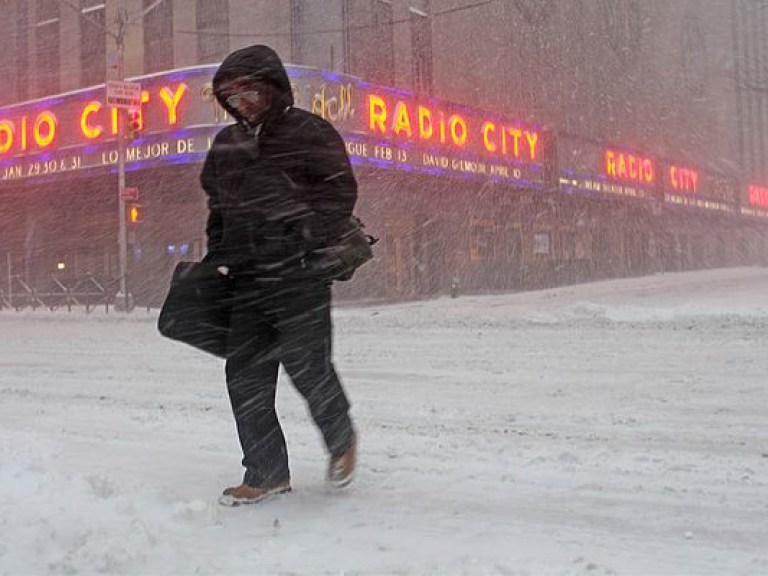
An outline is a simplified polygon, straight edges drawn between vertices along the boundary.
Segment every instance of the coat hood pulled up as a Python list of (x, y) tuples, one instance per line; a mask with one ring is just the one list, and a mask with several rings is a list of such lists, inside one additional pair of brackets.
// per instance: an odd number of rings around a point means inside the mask
[(258, 77), (268, 80), (273, 85), (275, 90), (270, 110), (266, 116), (272, 116), (293, 105), (294, 101), (290, 81), (281, 60), (274, 50), (264, 45), (253, 45), (235, 51), (228, 55), (218, 69), (213, 78), (213, 90), (219, 103), (227, 112), (241, 123), (245, 123), (238, 113), (223, 100), (221, 90), (223, 86), (239, 78)]

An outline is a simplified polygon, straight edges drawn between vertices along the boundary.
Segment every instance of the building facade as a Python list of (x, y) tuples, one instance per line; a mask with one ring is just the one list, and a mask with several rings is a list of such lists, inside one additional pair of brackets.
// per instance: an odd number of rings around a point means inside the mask
[(455, 291), (480, 292), (534, 288), (613, 277), (717, 266), (765, 263), (768, 259), (768, 92), (763, 87), (768, 60), (765, 29), (768, 6), (764, 1), (560, 0), (0, 0), (0, 50), (17, 55), (0, 63), (7, 88), (0, 96), (0, 280), (5, 295), (87, 274), (109, 279), (117, 275), (117, 207), (113, 133), (122, 116), (103, 105), (103, 81), (117, 77), (117, 38), (124, 40), (125, 76), (140, 81), (146, 93), (141, 134), (128, 144), (127, 185), (139, 194), (136, 222), (129, 227), (130, 285), (139, 303), (158, 304), (175, 263), (204, 254), (205, 201), (197, 180), (208, 137), (227, 121), (206, 87), (218, 62), (231, 50), (257, 42), (272, 45), (288, 64), (299, 104), (333, 121), (344, 135), (360, 184), (359, 213), (380, 241), (375, 261), (360, 271), (354, 282), (336, 285), (339, 296), (384, 299), (419, 298)]

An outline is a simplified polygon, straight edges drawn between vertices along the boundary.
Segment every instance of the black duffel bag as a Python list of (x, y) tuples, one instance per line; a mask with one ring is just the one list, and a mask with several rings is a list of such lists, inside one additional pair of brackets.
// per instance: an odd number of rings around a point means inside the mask
[(220, 273), (214, 265), (204, 262), (179, 262), (173, 273), (169, 291), (161, 310), (158, 320), (158, 330), (163, 336), (189, 345), (219, 357), (225, 357), (228, 337), (232, 297), (232, 279)]
[(364, 225), (359, 218), (352, 216), (349, 220), (347, 227), (331, 244), (313, 250), (306, 255), (302, 261), (302, 273), (311, 277), (315, 276), (335, 280), (345, 281), (351, 279), (355, 271), (361, 266), (373, 258), (372, 246), (379, 240), (363, 231)]

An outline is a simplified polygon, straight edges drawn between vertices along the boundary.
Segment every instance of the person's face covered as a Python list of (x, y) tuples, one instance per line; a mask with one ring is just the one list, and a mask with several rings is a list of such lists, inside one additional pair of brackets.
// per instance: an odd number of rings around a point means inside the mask
[(242, 78), (231, 82), (223, 87), (222, 91), (227, 105), (233, 109), (252, 126), (260, 124), (271, 105), (272, 97), (272, 85), (262, 79)]

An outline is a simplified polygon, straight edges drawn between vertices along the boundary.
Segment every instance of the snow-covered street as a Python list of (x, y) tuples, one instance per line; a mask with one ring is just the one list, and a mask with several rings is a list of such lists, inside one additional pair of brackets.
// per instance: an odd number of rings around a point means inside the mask
[(467, 574), (768, 575), (768, 269), (743, 268), (620, 280), (536, 292), (362, 307), (335, 308), (335, 357), (361, 437), (358, 477), (341, 493), (325, 487), (323, 480), (327, 460), (302, 401), (286, 379), (281, 377), (279, 405), (292, 461), (294, 493), (250, 508), (222, 509), (215, 503), (220, 490), (241, 480), (240, 453), (225, 390), (222, 362), (160, 337), (155, 328), (156, 314), (140, 310), (129, 316), (58, 312), (0, 312), (0, 574), (292, 574)]

